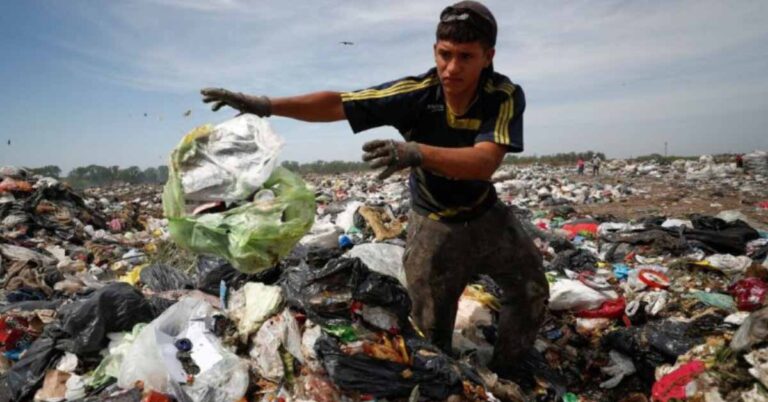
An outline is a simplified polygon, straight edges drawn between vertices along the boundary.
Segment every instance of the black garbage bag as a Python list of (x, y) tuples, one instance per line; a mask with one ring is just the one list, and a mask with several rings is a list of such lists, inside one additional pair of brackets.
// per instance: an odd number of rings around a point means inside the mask
[(588, 271), (596, 272), (598, 259), (588, 250), (580, 249), (570, 249), (558, 253), (548, 268), (549, 272), (555, 270), (561, 273), (564, 273), (566, 269), (577, 272)]
[(325, 325), (342, 325), (349, 323), (353, 301), (359, 301), (367, 305), (381, 307), (395, 314), (398, 318), (400, 328), (408, 332), (411, 327), (408, 320), (411, 306), (411, 302), (406, 290), (402, 287), (396, 278), (370, 271), (359, 258), (338, 258), (330, 261), (322, 268), (314, 268), (304, 265), (289, 268), (284, 271), (280, 282), (289, 305), (303, 310), (312, 321)]
[(608, 349), (615, 349), (626, 355), (631, 356), (638, 370), (638, 374), (649, 387), (655, 382), (654, 369), (661, 364), (670, 364), (675, 362), (677, 357), (685, 353), (693, 347), (703, 342), (703, 338), (695, 336), (690, 323), (670, 320), (648, 322), (645, 326), (639, 327), (622, 328), (604, 335), (601, 341), (603, 346)]
[[(678, 229), (672, 228), (668, 230), (663, 228), (650, 226), (649, 229), (638, 232), (626, 232), (612, 233), (601, 235), (601, 239), (609, 243), (620, 244), (641, 245), (650, 247), (652, 252), (656, 254), (664, 254), (669, 253), (675, 255), (680, 255), (689, 249), (679, 237), (675, 235)], [(610, 261), (615, 261), (616, 249), (608, 252), (607, 259)]]
[(325, 325), (342, 325), (348, 323), (355, 290), (365, 275), (367, 270), (364, 264), (358, 259), (341, 258), (329, 261), (323, 268), (314, 268), (304, 265), (289, 268), (284, 271), (280, 281), (280, 285), (285, 293), (288, 304), (294, 307), (302, 309), (312, 321)]
[(746, 253), (746, 245), (749, 241), (754, 240), (760, 237), (759, 233), (746, 223), (740, 220), (736, 220), (732, 222), (726, 222), (721, 219), (709, 216), (695, 214), (690, 217), (694, 229), (685, 227), (664, 229), (668, 232), (676, 235), (687, 241), (691, 241), (700, 242), (709, 247), (713, 250), (720, 253), (728, 253), (736, 255), (742, 255)]
[(94, 292), (86, 298), (70, 304), (62, 306), (58, 313), (61, 318), (62, 328), (69, 336), (62, 344), (64, 350), (79, 355), (99, 352), (108, 342), (106, 335), (111, 332), (118, 332), (131, 330), (136, 323), (150, 322), (155, 317), (153, 307), (138, 290), (126, 283), (112, 283)]
[(57, 348), (57, 342), (65, 336), (56, 322), (47, 326), (41, 336), (31, 344), (29, 348), (18, 362), (13, 365), (5, 375), (5, 387), (10, 401), (26, 400), (39, 388), (47, 371), (53, 367), (64, 353)]
[(197, 266), (197, 289), (209, 294), (218, 296), (220, 291), (220, 284), (223, 280), (229, 290), (233, 291), (239, 289), (247, 282), (252, 281), (262, 282), (266, 284), (272, 284), (279, 279), (280, 270), (277, 266), (251, 275), (243, 273), (234, 268), (226, 259), (216, 256), (202, 255), (198, 257)]
[(317, 341), (314, 348), (333, 382), (340, 388), (346, 391), (357, 391), (380, 398), (393, 397), (407, 397), (418, 384), (421, 396), (436, 400), (443, 400), (452, 395), (461, 395), (463, 390), (462, 380), (466, 378), (478, 384), (483, 384), (478, 376), (468, 367), (457, 362), (423, 340), (411, 339), (407, 341), (407, 346), (413, 357), (413, 365), (409, 365), (372, 358), (364, 354), (348, 355), (342, 352), (338, 341), (331, 336), (323, 335)]
[(159, 292), (182, 289), (190, 289), (194, 288), (192, 279), (186, 274), (177, 269), (164, 264), (154, 264), (143, 269), (140, 274), (140, 280), (145, 286), (154, 291)]
[(131, 330), (136, 323), (149, 322), (162, 312), (162, 307), (145, 299), (143, 295), (127, 283), (112, 283), (92, 293), (85, 298), (60, 307), (57, 312), (57, 320), (45, 327), (41, 336), (35, 340), (21, 358), (6, 374), (6, 385), (12, 401), (25, 400), (38, 389), (48, 369), (54, 366), (65, 352), (70, 352), (82, 357), (100, 352), (108, 342), (107, 333)]

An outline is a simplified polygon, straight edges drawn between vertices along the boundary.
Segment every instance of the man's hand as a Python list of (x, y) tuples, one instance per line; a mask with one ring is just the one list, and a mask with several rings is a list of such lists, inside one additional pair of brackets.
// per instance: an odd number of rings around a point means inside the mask
[(203, 102), (208, 103), (213, 102), (212, 110), (217, 111), (224, 106), (228, 106), (239, 111), (241, 113), (251, 113), (261, 117), (269, 117), (272, 111), (271, 101), (265, 96), (251, 96), (240, 93), (232, 92), (222, 88), (205, 88), (200, 91), (203, 96)]
[(374, 140), (365, 143), (362, 148), (364, 152), (363, 159), (373, 169), (384, 167), (387, 168), (378, 175), (379, 180), (384, 180), (395, 172), (404, 168), (420, 166), (423, 158), (418, 144), (414, 142), (405, 142), (390, 140)]

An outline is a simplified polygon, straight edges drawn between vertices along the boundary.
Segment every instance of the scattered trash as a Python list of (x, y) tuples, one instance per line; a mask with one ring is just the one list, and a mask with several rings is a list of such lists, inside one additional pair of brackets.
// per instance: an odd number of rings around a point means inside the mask
[[(576, 401), (764, 400), (768, 376), (768, 306), (768, 212), (761, 206), (768, 198), (768, 161), (761, 152), (744, 156), (744, 173), (716, 156), (673, 163), (606, 160), (599, 178), (577, 176), (574, 168), (546, 165), (502, 167), (493, 178), (500, 200), (510, 205), (542, 254), (550, 286), (549, 309), (530, 356), (521, 357), (519, 371), (493, 373), (489, 368), (506, 298), (490, 277), (475, 277), (459, 298), (450, 354), (433, 346), (410, 321), (411, 304), (402, 263), (410, 209), (407, 183), (401, 180), (374, 181), (372, 172), (297, 176), (275, 165), (279, 144), (255, 118), (246, 116), (227, 123), (259, 147), (259, 155), (214, 134), (210, 126), (191, 133), (177, 148), (163, 206), (159, 186), (111, 184), (74, 191), (63, 182), (7, 166), (0, 173), (0, 400), (208, 401), (213, 400), (334, 400), (429, 399)], [(222, 173), (200, 158), (204, 153), (243, 174)]]

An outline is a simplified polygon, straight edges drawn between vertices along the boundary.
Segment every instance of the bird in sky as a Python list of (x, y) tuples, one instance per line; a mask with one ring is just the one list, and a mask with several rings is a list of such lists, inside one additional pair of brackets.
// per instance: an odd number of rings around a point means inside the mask
[(190, 109), (186, 111), (183, 115), (186, 117), (190, 116), (192, 111), (190, 110), (192, 109)]
[(354, 45), (354, 43), (349, 41), (342, 41), (338, 43), (340, 43), (340, 44), (349, 46)]

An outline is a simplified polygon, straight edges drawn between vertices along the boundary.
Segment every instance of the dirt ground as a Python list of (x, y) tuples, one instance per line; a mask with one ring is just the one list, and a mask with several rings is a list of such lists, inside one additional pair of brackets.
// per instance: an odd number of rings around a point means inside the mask
[(657, 215), (679, 218), (683, 218), (692, 213), (715, 215), (724, 210), (738, 210), (751, 219), (758, 229), (768, 230), (768, 209), (761, 209), (757, 204), (768, 199), (766, 188), (745, 191), (732, 185), (724, 184), (722, 180), (709, 183), (687, 183), (682, 177), (677, 180), (666, 178), (656, 178), (647, 176), (631, 178), (607, 174), (596, 177), (588, 175), (582, 176), (573, 175), (569, 177), (572, 181), (591, 182), (597, 181), (606, 184), (628, 184), (641, 191), (617, 202), (581, 205), (575, 206), (577, 211), (584, 214), (608, 214), (625, 219), (635, 219), (646, 216)]

